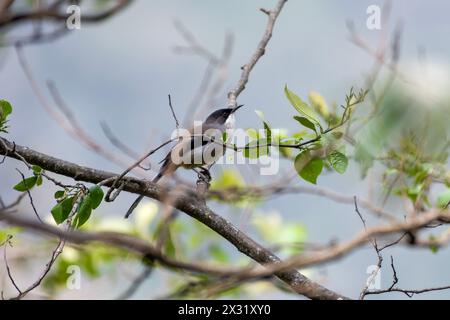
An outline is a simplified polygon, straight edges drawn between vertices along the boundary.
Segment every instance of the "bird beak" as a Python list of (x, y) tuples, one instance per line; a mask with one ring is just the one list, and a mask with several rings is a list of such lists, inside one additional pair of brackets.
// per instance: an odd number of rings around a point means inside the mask
[(232, 110), (232, 114), (236, 112), (237, 110), (244, 106), (245, 105), (240, 105), (236, 107)]

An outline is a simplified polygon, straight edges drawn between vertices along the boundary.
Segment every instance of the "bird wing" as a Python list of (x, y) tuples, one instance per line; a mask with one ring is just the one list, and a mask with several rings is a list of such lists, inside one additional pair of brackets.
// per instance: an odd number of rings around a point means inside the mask
[(170, 154), (173, 160), (177, 162), (177, 164), (186, 167), (198, 167), (207, 164), (211, 164), (218, 160), (223, 154), (223, 147), (221, 144), (213, 143), (207, 138), (200, 134), (201, 135), (194, 135), (184, 138), (176, 145), (175, 145)]

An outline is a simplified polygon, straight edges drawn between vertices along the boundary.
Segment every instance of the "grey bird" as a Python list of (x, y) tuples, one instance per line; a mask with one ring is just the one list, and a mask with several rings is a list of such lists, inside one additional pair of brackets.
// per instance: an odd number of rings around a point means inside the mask
[[(240, 105), (234, 108), (226, 108), (217, 110), (210, 114), (203, 123), (188, 130), (181, 134), (178, 142), (161, 162), (162, 164), (158, 173), (151, 182), (156, 183), (164, 176), (170, 176), (180, 167), (187, 169), (191, 169), (197, 172), (196, 169), (200, 168), (203, 174), (209, 175), (208, 168), (218, 160), (225, 154), (226, 149), (222, 142), (218, 142), (226, 131), (234, 128), (235, 122), (235, 112), (244, 105)], [(144, 197), (144, 195), (140, 195), (133, 203), (127, 212), (124, 218), (128, 218)]]

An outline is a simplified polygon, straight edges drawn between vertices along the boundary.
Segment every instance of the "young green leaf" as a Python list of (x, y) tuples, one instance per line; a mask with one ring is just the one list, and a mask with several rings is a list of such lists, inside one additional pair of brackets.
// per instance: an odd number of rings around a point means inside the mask
[(265, 132), (265, 134), (267, 141), (271, 141), (272, 135), (272, 131), (269, 124), (265, 119), (263, 112), (258, 110), (255, 110), (255, 112), (261, 120), (262, 120)]
[(285, 94), (288, 99), (293, 107), (303, 116), (305, 117), (312, 122), (316, 124), (320, 124), (319, 123), (314, 113), (307, 103), (303, 101), (300, 97), (293, 92), (288, 89), (287, 84), (285, 87)]
[(267, 122), (263, 122), (264, 127), (267, 141), (271, 141), (272, 139), (272, 132), (270, 127), (268, 123)]
[(296, 158), (294, 164), (296, 170), (299, 175), (305, 180), (314, 184), (317, 184), (317, 178), (321, 173), (323, 169), (323, 160), (319, 158), (312, 158), (309, 151), (304, 151), (299, 154)]
[(24, 179), (16, 185), (14, 187), (15, 190), (20, 192), (24, 192), (28, 191), (33, 188), (36, 184), (38, 177), (36, 176), (35, 176), (28, 178)]
[(8, 101), (4, 100), (0, 100), (0, 119), (6, 119), (8, 115), (12, 113), (12, 107), (10, 103)]
[(222, 135), (222, 142), (227, 142), (228, 140), (228, 133), (226, 132), (225, 131)]
[(92, 210), (92, 200), (89, 194), (83, 198), (83, 199), (78, 209), (77, 218), (77, 222), (76, 227), (78, 228), (85, 224), (88, 220), (90, 217)]
[(342, 153), (337, 151), (333, 151), (328, 157), (329, 160), (332, 166), (338, 173), (343, 174), (346, 170), (348, 166), (348, 158)]
[(299, 123), (307, 128), (308, 128), (316, 132), (316, 128), (314, 124), (309, 120), (307, 119), (309, 118), (298, 116), (294, 116), (294, 119), (298, 121)]
[(61, 202), (56, 205), (52, 208), (51, 213), (55, 221), (58, 225), (65, 221), (68, 217), (72, 209), (73, 205), (74, 197), (70, 197), (65, 199)]
[(253, 159), (258, 158), (265, 155), (268, 155), (270, 150), (267, 139), (261, 139), (257, 140), (254, 140), (248, 143), (245, 147), (243, 153), (244, 157)]
[(90, 197), (92, 206), (92, 209), (96, 209), (101, 203), (103, 199), (104, 193), (100, 186), (99, 188), (97, 185), (92, 187), (89, 190), (89, 194), (88, 196)]
[(38, 175), (37, 177), (36, 184), (37, 186), (41, 186), (43, 182), (43, 180), (42, 175)]
[(33, 172), (36, 176), (37, 175), (41, 174), (42, 170), (43, 169), (39, 166), (35, 165), (32, 166)]

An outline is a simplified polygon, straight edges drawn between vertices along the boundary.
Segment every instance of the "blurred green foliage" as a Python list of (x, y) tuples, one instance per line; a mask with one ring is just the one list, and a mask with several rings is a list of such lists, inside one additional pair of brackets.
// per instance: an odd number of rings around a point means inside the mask
[[(435, 204), (430, 202), (431, 186), (437, 182), (450, 186), (450, 176), (447, 169), (449, 152), (450, 122), (450, 99), (447, 93), (441, 93), (438, 98), (427, 93), (433, 88), (424, 87), (414, 83), (409, 85), (399, 82), (390, 87), (375, 108), (370, 116), (364, 121), (361, 130), (356, 134), (355, 160), (360, 164), (363, 176), (378, 160), (383, 166), (383, 183), (385, 187), (386, 197), (391, 192), (395, 195), (409, 198), (415, 208), (420, 209), (432, 208)], [(448, 189), (437, 197), (436, 206), (443, 207), (448, 194)]]
[(13, 109), (11, 105), (8, 101), (4, 100), (0, 100), (0, 133), (7, 133), (7, 124), (9, 115), (12, 113)]

